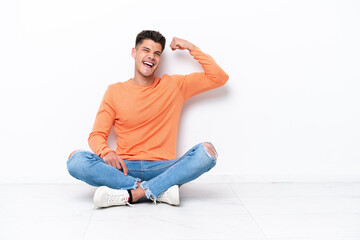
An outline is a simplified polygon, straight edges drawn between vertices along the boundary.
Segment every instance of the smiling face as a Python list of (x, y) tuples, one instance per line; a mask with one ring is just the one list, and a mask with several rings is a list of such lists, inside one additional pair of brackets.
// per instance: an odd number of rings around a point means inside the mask
[(162, 48), (161, 44), (149, 39), (144, 39), (143, 41), (134, 48), (132, 50), (132, 55), (135, 60), (135, 78), (140, 77), (145, 79), (149, 78), (153, 79), (155, 71), (157, 68), (159, 66), (162, 52)]

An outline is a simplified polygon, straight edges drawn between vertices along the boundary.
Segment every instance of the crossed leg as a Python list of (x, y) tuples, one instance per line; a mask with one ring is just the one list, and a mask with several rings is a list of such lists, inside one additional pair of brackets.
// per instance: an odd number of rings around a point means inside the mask
[[(165, 190), (175, 184), (182, 184), (191, 181), (201, 175), (205, 172), (209, 170), (215, 165), (217, 158), (217, 153), (213, 145), (209, 142), (205, 142), (196, 146), (181, 158), (179, 159), (180, 161), (170, 167), (171, 169), (166, 170), (167, 172), (161, 176), (157, 176), (158, 180), (152, 179), (151, 183), (148, 182), (146, 186), (140, 185), (145, 182), (140, 181), (133, 183), (137, 187), (135, 187), (130, 190), (132, 195), (132, 201), (135, 202), (147, 195), (146, 191), (150, 188), (154, 190), (155, 198), (159, 195), (162, 189), (160, 188), (166, 188)], [(90, 178), (91, 181), (91, 171), (82, 180)], [(80, 150), (76, 150), (70, 154), (69, 158), (71, 158), (73, 154)], [(166, 181), (168, 186), (159, 186)], [(75, 173), (79, 171), (79, 169), (73, 168), (70, 170), (75, 170)], [(100, 182), (96, 181), (95, 185), (102, 185)], [(96, 165), (90, 165), (93, 167), (85, 169), (91, 170)], [(104, 168), (99, 169), (95, 172), (99, 175), (99, 171)], [(108, 173), (103, 179), (107, 179)], [(94, 185), (92, 181), (88, 184)], [(112, 183), (109, 185), (114, 185), (112, 181), (109, 181)], [(98, 167), (102, 166), (99, 162)], [(206, 154), (209, 157), (205, 157)], [(112, 169), (106, 169), (109, 171)], [(122, 183), (116, 183), (119, 185)], [(190, 171), (189, 169), (194, 169)], [(115, 188), (110, 186), (108, 187)], [(203, 150), (199, 149), (203, 148)], [(184, 156), (186, 159), (185, 161)]]

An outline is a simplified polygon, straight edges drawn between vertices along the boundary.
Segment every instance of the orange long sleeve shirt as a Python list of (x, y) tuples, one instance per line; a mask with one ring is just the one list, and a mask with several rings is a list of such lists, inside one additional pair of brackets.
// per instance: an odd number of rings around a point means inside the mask
[(113, 84), (108, 87), (103, 98), (97, 114), (93, 128), (88, 140), (90, 148), (101, 157), (114, 150), (109, 147), (107, 143), (107, 138), (113, 125), (117, 139), (117, 147), (115, 152), (119, 154), (123, 159), (130, 160), (168, 160), (176, 158), (176, 151), (177, 133), (180, 114), (183, 104), (188, 98), (205, 91), (224, 85), (228, 79), (228, 75), (222, 70), (210, 56), (204, 53), (197, 46), (190, 53), (200, 64), (205, 72), (194, 73), (187, 75), (165, 75), (160, 78), (157, 77), (152, 85), (148, 86), (139, 86), (130, 82), (130, 80)]

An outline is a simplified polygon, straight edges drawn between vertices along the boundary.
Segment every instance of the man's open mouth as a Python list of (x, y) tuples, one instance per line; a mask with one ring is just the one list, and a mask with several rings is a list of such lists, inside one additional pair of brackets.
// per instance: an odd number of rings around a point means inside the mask
[(143, 64), (145, 67), (152, 68), (154, 65), (154, 63), (144, 61)]

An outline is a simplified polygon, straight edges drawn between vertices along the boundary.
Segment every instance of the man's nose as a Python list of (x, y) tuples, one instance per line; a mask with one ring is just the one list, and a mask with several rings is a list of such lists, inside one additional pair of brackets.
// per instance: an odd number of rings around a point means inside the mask
[(155, 59), (155, 54), (150, 52), (149, 54), (148, 52), (148, 57), (152, 59), (152, 60)]

